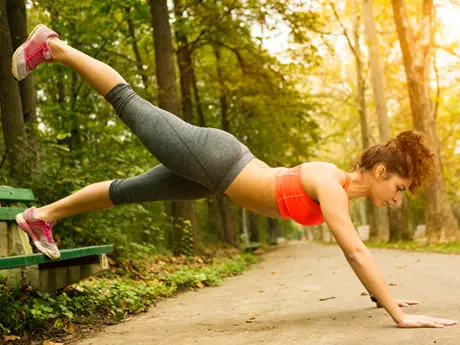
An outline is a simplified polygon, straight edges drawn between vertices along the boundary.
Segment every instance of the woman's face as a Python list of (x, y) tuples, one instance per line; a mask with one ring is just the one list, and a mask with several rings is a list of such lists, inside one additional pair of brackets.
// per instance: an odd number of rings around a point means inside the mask
[(412, 182), (412, 179), (408, 178), (403, 178), (395, 174), (388, 175), (385, 167), (382, 165), (374, 169), (372, 173), (369, 198), (376, 207), (382, 207), (397, 204), (401, 201), (402, 194), (408, 189)]

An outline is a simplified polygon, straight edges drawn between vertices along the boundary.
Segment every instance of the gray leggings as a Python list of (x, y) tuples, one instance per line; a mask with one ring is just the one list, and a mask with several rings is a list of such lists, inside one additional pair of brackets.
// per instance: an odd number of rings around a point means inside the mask
[(219, 129), (199, 127), (190, 124), (170, 113), (154, 106), (136, 94), (128, 84), (117, 84), (105, 97), (110, 102), (121, 119), (141, 141), (144, 145), (161, 163), (145, 173), (131, 178), (115, 180), (110, 186), (109, 193), (110, 199), (115, 205), (164, 200), (192, 200), (209, 196), (217, 192), (224, 192), (239, 173), (254, 157), (247, 147), (242, 144), (232, 135)]

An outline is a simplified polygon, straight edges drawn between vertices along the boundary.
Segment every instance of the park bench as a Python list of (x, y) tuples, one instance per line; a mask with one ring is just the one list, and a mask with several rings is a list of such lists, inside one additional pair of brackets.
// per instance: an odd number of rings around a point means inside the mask
[(27, 208), (12, 205), (18, 202), (30, 202), (35, 200), (32, 190), (28, 189), (5, 187), (0, 187), (0, 275), (7, 279), (7, 283), (16, 283), (22, 281), (29, 282), (32, 287), (43, 292), (52, 292), (93, 275), (109, 267), (106, 254), (113, 251), (112, 245), (94, 246), (61, 250), (61, 259), (53, 260), (40, 253), (34, 254), (27, 234), (18, 227), (15, 221), (15, 216)]

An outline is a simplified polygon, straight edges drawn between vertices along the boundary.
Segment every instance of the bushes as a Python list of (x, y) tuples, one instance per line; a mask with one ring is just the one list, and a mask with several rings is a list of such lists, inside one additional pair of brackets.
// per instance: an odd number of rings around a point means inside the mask
[(67, 288), (54, 296), (46, 293), (40, 293), (35, 291), (27, 285), (8, 287), (4, 281), (0, 282), (0, 330), (2, 334), (10, 333), (20, 336), (26, 332), (34, 334), (44, 331), (48, 334), (65, 334), (74, 332), (77, 324), (93, 324), (97, 322), (110, 323), (120, 321), (128, 315), (145, 311), (159, 298), (171, 296), (179, 290), (199, 288), (206, 286), (216, 286), (223, 282), (223, 278), (241, 273), (251, 264), (257, 261), (257, 258), (249, 254), (241, 255), (233, 255), (219, 259), (211, 258), (196, 258), (176, 257), (160, 255), (138, 261), (124, 261), (119, 263), (119, 267), (111, 269), (102, 276), (85, 281)]

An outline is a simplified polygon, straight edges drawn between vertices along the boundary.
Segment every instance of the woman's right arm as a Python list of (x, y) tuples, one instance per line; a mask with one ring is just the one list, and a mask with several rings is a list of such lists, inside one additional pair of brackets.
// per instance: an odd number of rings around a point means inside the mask
[(325, 220), (342, 250), (347, 260), (354, 271), (367, 290), (378, 300), (387, 311), (399, 327), (442, 327), (446, 325), (454, 325), (456, 322), (452, 320), (440, 319), (424, 316), (404, 314), (391, 294), (390, 290), (384, 279), (383, 275), (370, 252), (360, 239), (352, 223), (349, 213), (349, 201), (347, 195), (338, 179), (331, 176), (323, 176), (316, 181), (317, 185), (317, 197), (321, 207)]

